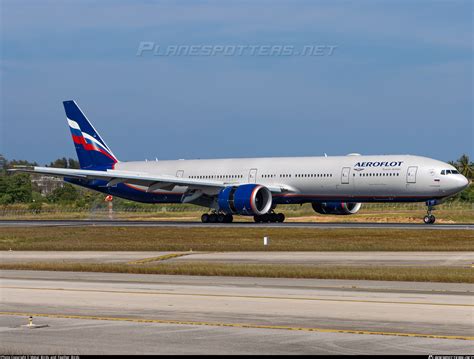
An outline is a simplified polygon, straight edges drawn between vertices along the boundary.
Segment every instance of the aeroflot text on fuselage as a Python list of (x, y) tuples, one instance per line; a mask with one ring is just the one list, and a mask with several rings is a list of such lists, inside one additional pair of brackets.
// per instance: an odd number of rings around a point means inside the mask
[(360, 162), (356, 163), (354, 167), (399, 167), (402, 165), (403, 161), (393, 161), (391, 162)]

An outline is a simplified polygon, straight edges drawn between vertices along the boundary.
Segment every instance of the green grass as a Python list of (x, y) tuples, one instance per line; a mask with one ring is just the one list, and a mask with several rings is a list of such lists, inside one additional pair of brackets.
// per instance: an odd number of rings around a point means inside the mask
[(276, 265), (242, 264), (192, 263), (167, 263), (144, 266), (140, 265), (108, 264), (64, 263), (15, 263), (11, 264), (0, 264), (0, 269), (63, 271), (119, 273), (180, 275), (211, 276), (231, 276), (254, 277), (289, 278), (345, 279), (363, 280), (405, 281), (428, 282), (445, 282), (474, 283), (473, 269), (469, 268), (437, 267), (339, 267), (335, 266), (327, 267), (319, 267), (300, 265)]
[[(443, 230), (348, 229), (275, 228), (218, 228), (134, 227), (55, 227), (13, 228), (1, 227), (0, 232), (0, 250), (55, 250), (142, 251), (172, 251), (183, 252), (191, 250), (198, 251), (368, 251), (474, 251), (474, 232), (467, 230)], [(271, 237), (271, 244), (267, 249), (262, 244), (264, 235)]]

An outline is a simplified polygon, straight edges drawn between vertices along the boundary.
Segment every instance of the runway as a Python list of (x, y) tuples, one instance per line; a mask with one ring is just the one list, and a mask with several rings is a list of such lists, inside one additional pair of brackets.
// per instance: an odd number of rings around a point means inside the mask
[(145, 221), (123, 220), (0, 220), (0, 227), (29, 227), (52, 226), (100, 226), (104, 227), (108, 226), (115, 227), (176, 227), (189, 228), (193, 227), (242, 228), (311, 228), (354, 229), (358, 228), (365, 229), (399, 229), (442, 230), (459, 230), (461, 229), (474, 230), (474, 224), (440, 224), (428, 225), (421, 223), (389, 223), (331, 222), (320, 223), (314, 222), (303, 222), (269, 223), (237, 222), (227, 224), (207, 223), (183, 221)]
[[(465, 267), (471, 267), (474, 263), (474, 252), (375, 252), (307, 252), (262, 251), (250, 252), (177, 252), (105, 251), (0, 251), (0, 263), (30, 263), (34, 262), (61, 263), (102, 263), (106, 264), (115, 263), (131, 263), (144, 260), (150, 263), (157, 262), (166, 257), (166, 263), (173, 262), (183, 263), (190, 262), (222, 263), (233, 264), (280, 264), (326, 266), (407, 266), (420, 267), (424, 266)], [(167, 258), (171, 254), (183, 255), (173, 258)]]
[[(423, 283), (298, 279), (175, 276), (60, 272), (1, 271), (0, 351), (12, 353), (125, 354), (237, 354), (425, 354), (439, 353), (464, 354), (472, 351), (474, 336), (473, 319), (474, 299), (472, 295), (474, 285), (455, 283)], [(32, 313), (35, 324), (45, 324), (50, 327), (35, 329), (21, 327)]]

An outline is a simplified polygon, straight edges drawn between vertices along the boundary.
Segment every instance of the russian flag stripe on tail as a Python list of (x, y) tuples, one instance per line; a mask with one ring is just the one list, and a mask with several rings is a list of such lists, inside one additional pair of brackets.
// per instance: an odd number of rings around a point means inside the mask
[(68, 123), (76, 149), (81, 168), (85, 169), (104, 170), (114, 168), (114, 166), (118, 161), (115, 156), (99, 134), (85, 116), (74, 101), (63, 101)]

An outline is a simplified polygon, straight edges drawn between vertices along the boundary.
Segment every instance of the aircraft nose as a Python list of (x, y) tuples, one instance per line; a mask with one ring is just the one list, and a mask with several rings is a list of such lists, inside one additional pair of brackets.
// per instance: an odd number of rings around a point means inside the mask
[(469, 180), (463, 175), (459, 175), (461, 176), (458, 176), (457, 186), (459, 191), (461, 191), (465, 189), (469, 184)]

